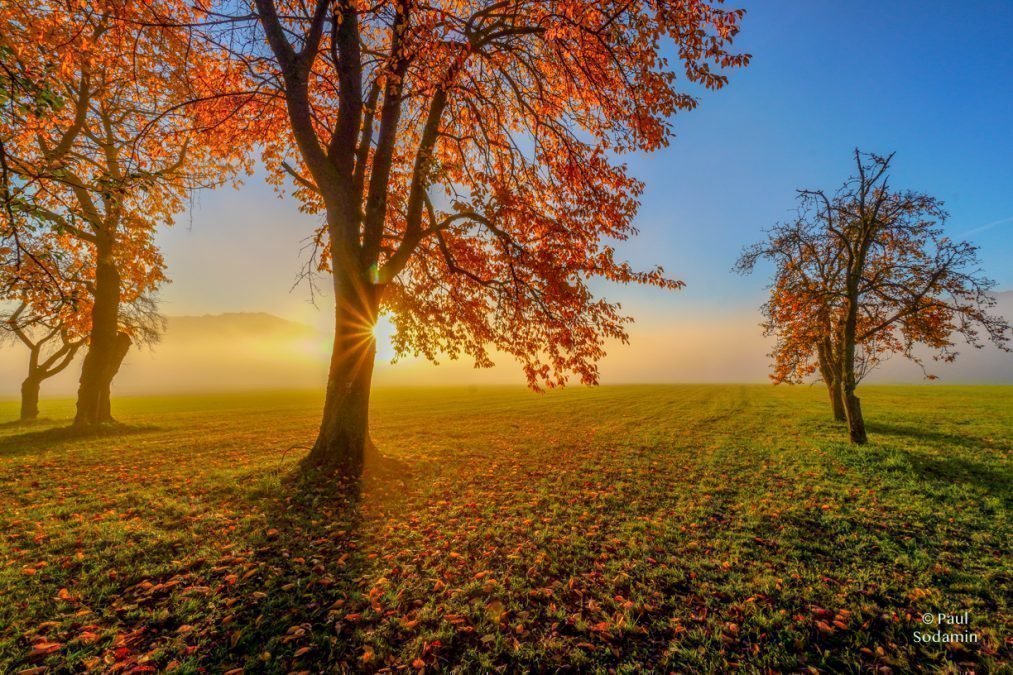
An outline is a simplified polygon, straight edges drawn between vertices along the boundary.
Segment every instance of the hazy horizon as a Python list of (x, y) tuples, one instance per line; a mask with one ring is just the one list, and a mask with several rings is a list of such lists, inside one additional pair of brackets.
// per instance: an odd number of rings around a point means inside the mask
[[(233, 312), (217, 314), (170, 316), (163, 340), (152, 348), (132, 348), (113, 386), (116, 394), (159, 394), (294, 389), (324, 389), (331, 344), (330, 331), (268, 312)], [(612, 343), (601, 365), (601, 384), (768, 384), (770, 340), (762, 336), (760, 312), (730, 312), (717, 310), (689, 319), (643, 315), (630, 326), (630, 345)], [(494, 354), (495, 368), (475, 369), (471, 361), (442, 359), (438, 366), (412, 356), (391, 364), (390, 325), (382, 319), (377, 331), (378, 351), (374, 381), (377, 387), (479, 386), (524, 385), (521, 369), (508, 355)], [(960, 356), (952, 365), (927, 361), (928, 370), (941, 378), (935, 384), (1013, 384), (1013, 356), (988, 345), (982, 349), (959, 347)], [(28, 352), (17, 345), (0, 349), (0, 399), (17, 396)], [(927, 383), (919, 366), (897, 355), (868, 377), (865, 383)], [(43, 384), (43, 397), (71, 396), (76, 390), (80, 358), (64, 372)], [(998, 294), (998, 313), (1013, 317), (1013, 290)]]

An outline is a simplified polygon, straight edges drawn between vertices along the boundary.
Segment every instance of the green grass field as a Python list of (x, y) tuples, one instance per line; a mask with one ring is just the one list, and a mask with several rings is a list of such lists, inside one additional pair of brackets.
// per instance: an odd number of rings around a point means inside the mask
[[(320, 397), (300, 393), (120, 399), (114, 406), (124, 428), (85, 439), (61, 430), (72, 410), (68, 400), (43, 405), (50, 422), (0, 429), (0, 671), (221, 672), (241, 668), (248, 672), (367, 670), (584, 670), (765, 671), (994, 672), (1008, 668), (1011, 641), (1009, 520), (1013, 434), (1013, 387), (865, 387), (863, 397), (872, 444), (850, 448), (843, 430), (829, 421), (822, 389), (735, 386), (649, 386), (567, 390), (538, 395), (515, 389), (378, 391), (374, 399), (373, 436), (385, 458), (368, 469), (361, 497), (298, 485), (288, 478), (303, 450), (286, 448), (313, 440)], [(975, 633), (980, 642), (940, 644), (916, 641), (915, 634), (941, 629), (921, 622), (922, 613), (964, 613), (971, 625), (942, 627), (942, 632)], [(15, 402), (0, 403), (0, 421), (15, 416)]]

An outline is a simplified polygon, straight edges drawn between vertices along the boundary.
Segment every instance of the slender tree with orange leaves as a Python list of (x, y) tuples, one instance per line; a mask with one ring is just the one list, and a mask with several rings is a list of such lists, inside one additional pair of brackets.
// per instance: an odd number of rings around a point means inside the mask
[(27, 373), (20, 387), (21, 397), (19, 420), (23, 422), (37, 419), (39, 415), (39, 403), (42, 382), (64, 371), (71, 363), (84, 342), (83, 337), (71, 335), (67, 327), (57, 322), (51, 322), (41, 319), (33, 319), (29, 321), (30, 328), (21, 325), (25, 314), (31, 307), (23, 300), (4, 320), (4, 325), (0, 327), (12, 337), (28, 348), (29, 354)]
[[(181, 25), (192, 11), (183, 2), (126, 0), (58, 0), (43, 5), (25, 0), (10, 0), (0, 8), (0, 37), (6, 72), (13, 73), (46, 95), (47, 107), (11, 106), (0, 124), (4, 153), (4, 203), (11, 240), (17, 241), (19, 226), (41, 224), (75, 241), (93, 265), (87, 284), (91, 295), (86, 354), (81, 374), (75, 425), (86, 426), (112, 421), (109, 396), (111, 383), (134, 339), (130, 325), (122, 321), (122, 303), (148, 297), (165, 280), (162, 258), (153, 241), (157, 226), (170, 224), (192, 189), (218, 183), (227, 175), (237, 152), (207, 133), (208, 122), (218, 111), (199, 106), (200, 94), (214, 87), (229, 87), (226, 55), (203, 49)], [(16, 265), (23, 264), (22, 246), (14, 245)]]
[(43, 382), (65, 370), (85, 343), (88, 293), (78, 277), (87, 263), (80, 262), (63, 247), (63, 237), (51, 232), (32, 233), (25, 227), (19, 234), (19, 251), (9, 247), (0, 247), (0, 308), (11, 308), (0, 311), (0, 344), (6, 341), (19, 343), (28, 349), (28, 364), (26, 376), (21, 385), (20, 421), (29, 421), (38, 418), (40, 390)]
[(736, 265), (740, 272), (749, 273), (762, 258), (776, 265), (769, 300), (763, 307), (766, 334), (775, 336), (773, 382), (800, 382), (817, 372), (827, 386), (835, 419), (847, 422), (852, 443), (865, 444), (868, 436), (856, 388), (864, 376), (892, 354), (900, 354), (925, 366), (916, 348), (932, 351), (936, 360), (949, 361), (956, 359), (955, 338), (961, 336), (974, 347), (983, 347), (983, 337), (1006, 350), (1011, 329), (1006, 320), (989, 312), (995, 307), (994, 283), (981, 272), (975, 245), (944, 236), (943, 227), (947, 214), (939, 200), (925, 194), (890, 189), (889, 172), (891, 158), (854, 151), (857, 171), (835, 194), (819, 190), (800, 190), (800, 213), (795, 221), (773, 227), (766, 240), (746, 249)]
[[(717, 89), (727, 84), (724, 70), (745, 65), (749, 57), (729, 50), (744, 13), (707, 0), (316, 0), (255, 0), (252, 7), (257, 22), (240, 57), (266, 95), (265, 115), (283, 113), (287, 132), (268, 145), (265, 157), (278, 173), (294, 180), (305, 210), (322, 214), (320, 267), (331, 274), (335, 301), (335, 336), (322, 423), (304, 467), (354, 476), (360, 473), (368, 444), (368, 407), (375, 349), (372, 331), (380, 311), (390, 311), (398, 353), (468, 355), (480, 366), (489, 366), (492, 347), (518, 358), (532, 387), (560, 385), (572, 375), (594, 384), (607, 339), (627, 340), (627, 321), (618, 304), (594, 297), (587, 283), (593, 278), (674, 288), (680, 285), (657, 270), (637, 271), (618, 259), (610, 242), (632, 237), (641, 185), (618, 159), (625, 152), (659, 150), (670, 141), (672, 115), (698, 103), (687, 87)], [(243, 15), (227, 19), (219, 12), (208, 23), (222, 30), (221, 44), (235, 46)]]

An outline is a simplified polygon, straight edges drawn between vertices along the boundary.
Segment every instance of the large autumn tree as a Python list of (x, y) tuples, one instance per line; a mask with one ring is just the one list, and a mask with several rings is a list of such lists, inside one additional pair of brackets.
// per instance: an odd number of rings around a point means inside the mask
[(238, 152), (209, 133), (216, 115), (224, 115), (206, 92), (215, 87), (231, 89), (225, 52), (203, 48), (182, 25), (191, 14), (185, 4), (171, 0), (58, 0), (43, 4), (21, 0), (10, 0), (0, 8), (0, 54), (12, 85), (6, 89), (48, 104), (12, 106), (0, 123), (4, 164), (4, 207), (16, 253), (24, 248), (17, 243), (20, 224), (42, 224), (74, 241), (93, 265), (88, 284), (91, 295), (86, 354), (82, 368), (75, 425), (86, 426), (112, 421), (109, 396), (111, 383), (134, 339), (122, 305), (149, 296), (165, 279), (162, 259), (153, 240), (157, 226), (170, 224), (192, 189), (220, 182)]
[[(305, 467), (358, 474), (369, 441), (367, 413), (375, 349), (372, 333), (379, 311), (389, 311), (396, 329), (395, 346), (400, 353), (468, 355), (479, 365), (489, 365), (492, 347), (518, 358), (532, 386), (554, 386), (573, 376), (593, 384), (606, 340), (625, 340), (627, 319), (617, 305), (592, 295), (590, 279), (677, 287), (661, 270), (639, 271), (616, 259), (611, 243), (632, 237), (641, 185), (616, 158), (630, 151), (655, 151), (669, 143), (671, 115), (697, 105), (692, 90), (723, 87), (726, 69), (747, 64), (748, 57), (729, 51), (743, 13), (706, 0), (316, 0), (255, 0), (251, 6), (258, 27), (241, 56), (270, 103), (282, 103), (288, 132), (267, 147), (267, 162), (294, 178), (305, 209), (323, 216), (321, 266), (332, 274), (335, 303), (335, 335), (322, 423)], [(207, 22), (229, 34), (221, 43), (234, 47), (242, 17), (216, 14)]]
[(900, 354), (924, 366), (924, 353), (931, 353), (936, 360), (954, 361), (957, 337), (978, 348), (986, 339), (1005, 350), (1011, 329), (1006, 320), (991, 313), (995, 305), (994, 283), (981, 272), (975, 245), (946, 237), (943, 226), (948, 215), (939, 200), (926, 194), (890, 188), (888, 175), (892, 158), (855, 151), (856, 173), (835, 192), (801, 189), (799, 214), (796, 220), (773, 227), (765, 240), (746, 249), (736, 268), (749, 273), (762, 258), (775, 265), (769, 300), (763, 307), (766, 334), (775, 336), (773, 382), (800, 382), (817, 372), (826, 384), (835, 419), (847, 422), (852, 443), (862, 444), (868, 440), (857, 388), (864, 376), (892, 354)]

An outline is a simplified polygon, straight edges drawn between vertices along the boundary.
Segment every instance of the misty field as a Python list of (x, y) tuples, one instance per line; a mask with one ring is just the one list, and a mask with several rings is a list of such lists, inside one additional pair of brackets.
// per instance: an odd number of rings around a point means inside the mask
[[(867, 387), (863, 392), (871, 443), (851, 447), (842, 428), (829, 420), (823, 389), (731, 386), (646, 386), (567, 390), (538, 396), (518, 389), (380, 390), (374, 396), (372, 432), (384, 458), (368, 467), (360, 497), (290, 481), (292, 470), (316, 430), (320, 399), (303, 393), (120, 399), (116, 410), (123, 427), (82, 438), (64, 430), (72, 402), (43, 402), (43, 423), (0, 428), (0, 672), (106, 671), (259, 672), (407, 669), (635, 671), (652, 663), (676, 671), (840, 670), (1002, 670), (1010, 658), (1010, 452), (1013, 447), (1013, 387)], [(936, 632), (920, 619), (926, 613), (967, 613), (977, 644), (917, 642), (915, 632)], [(3, 402), (0, 421), (15, 417), (15, 402)]]

